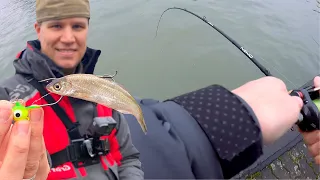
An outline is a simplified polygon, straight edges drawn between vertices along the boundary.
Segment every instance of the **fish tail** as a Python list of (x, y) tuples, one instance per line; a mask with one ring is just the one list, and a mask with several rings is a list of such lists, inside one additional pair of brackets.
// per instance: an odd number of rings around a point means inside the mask
[(141, 106), (139, 106), (138, 110), (139, 108), (136, 118), (142, 130), (146, 135), (147, 132), (147, 128), (144, 118), (144, 116), (140, 107)]
[(147, 134), (147, 127), (143, 117), (143, 115), (142, 115), (139, 121), (138, 121), (144, 133)]

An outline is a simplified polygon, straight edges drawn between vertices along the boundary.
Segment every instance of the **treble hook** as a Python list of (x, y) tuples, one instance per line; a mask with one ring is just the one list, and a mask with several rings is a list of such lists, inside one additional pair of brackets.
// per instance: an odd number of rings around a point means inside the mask
[[(40, 107), (50, 106), (58, 103), (62, 100), (63, 96), (60, 97), (56, 102), (52, 103), (45, 104), (41, 105), (35, 104), (36, 102), (42, 99), (52, 93), (50, 92), (42, 96), (38, 99), (33, 102), (32, 105), (36, 105)], [(58, 78), (48, 78), (46, 79), (40, 80), (38, 81), (39, 83), (44, 82), (48, 82), (49, 80), (53, 80)]]
[[(60, 96), (60, 97), (56, 102), (52, 103), (50, 103), (42, 105), (37, 105), (41, 107), (50, 106), (54, 105), (58, 103), (62, 100), (63, 96)], [(44, 96), (43, 95), (43, 97), (44, 97)]]
[(103, 78), (109, 78), (113, 80), (115, 82), (114, 78), (117, 74), (118, 72), (116, 69), (116, 72), (112, 75), (105, 74), (105, 75), (98, 76), (98, 77)]
[[(58, 103), (62, 100), (63, 96), (60, 96), (60, 97), (56, 102), (44, 104), (43, 105), (39, 105), (35, 104), (40, 107), (50, 106)], [(35, 103), (41, 99), (49, 95), (51, 93), (48, 93), (42, 96), (38, 99), (33, 102), (32, 105), (36, 105), (33, 103)]]

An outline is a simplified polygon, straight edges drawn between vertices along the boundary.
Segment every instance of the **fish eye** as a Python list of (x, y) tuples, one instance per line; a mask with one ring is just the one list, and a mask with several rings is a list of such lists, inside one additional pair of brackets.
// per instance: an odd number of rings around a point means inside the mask
[(19, 110), (15, 110), (13, 114), (15, 118), (20, 118), (22, 116), (22, 112)]
[(61, 89), (61, 85), (58, 83), (57, 83), (53, 85), (53, 88), (58, 91)]

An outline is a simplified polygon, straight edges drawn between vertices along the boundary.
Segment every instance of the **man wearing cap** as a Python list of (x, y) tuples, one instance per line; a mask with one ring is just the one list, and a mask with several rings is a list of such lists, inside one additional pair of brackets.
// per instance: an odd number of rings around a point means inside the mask
[[(84, 178), (100, 180), (104, 179), (113, 180), (143, 180), (144, 176), (139, 159), (139, 153), (132, 143), (129, 128), (126, 120), (122, 114), (105, 106), (74, 98), (64, 97), (59, 103), (52, 106), (48, 106), (30, 111), (30, 121), (20, 121), (14, 124), (12, 130), (8, 130), (13, 117), (9, 114), (12, 104), (6, 101), (0, 103), (0, 122), (4, 122), (0, 127), (0, 166), (1, 164), (0, 179), (8, 179), (17, 180), (22, 178), (42, 180), (47, 179), (51, 180), (64, 179), (80, 179)], [(27, 43), (27, 48), (18, 54), (14, 63), (16, 74), (3, 82), (0, 89), (0, 100), (22, 99), (27, 106), (35, 102), (40, 105), (56, 102), (60, 97), (54, 94), (49, 95), (39, 100), (38, 99), (48, 93), (44, 90), (46, 83), (38, 83), (41, 79), (56, 78), (75, 73), (85, 73), (92, 74), (101, 51), (86, 47), (90, 15), (89, 0), (36, 0), (36, 14), (37, 20), (35, 27), (38, 39)], [(11, 139), (5, 138), (2, 134), (11, 134)], [(2, 152), (9, 143), (7, 154)], [(9, 109), (3, 112), (2, 109)]]

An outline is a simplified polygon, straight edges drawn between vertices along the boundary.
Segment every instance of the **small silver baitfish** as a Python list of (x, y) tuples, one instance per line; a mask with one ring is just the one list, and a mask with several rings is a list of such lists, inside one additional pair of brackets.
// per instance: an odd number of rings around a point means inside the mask
[(104, 105), (125, 114), (130, 114), (134, 115), (142, 129), (146, 135), (147, 130), (142, 111), (140, 107), (132, 96), (120, 85), (115, 82), (110, 78), (102, 77), (91, 74), (72, 74), (63, 77), (54, 79), (46, 86), (47, 90), (53, 93), (63, 96), (68, 96), (89, 101)]

